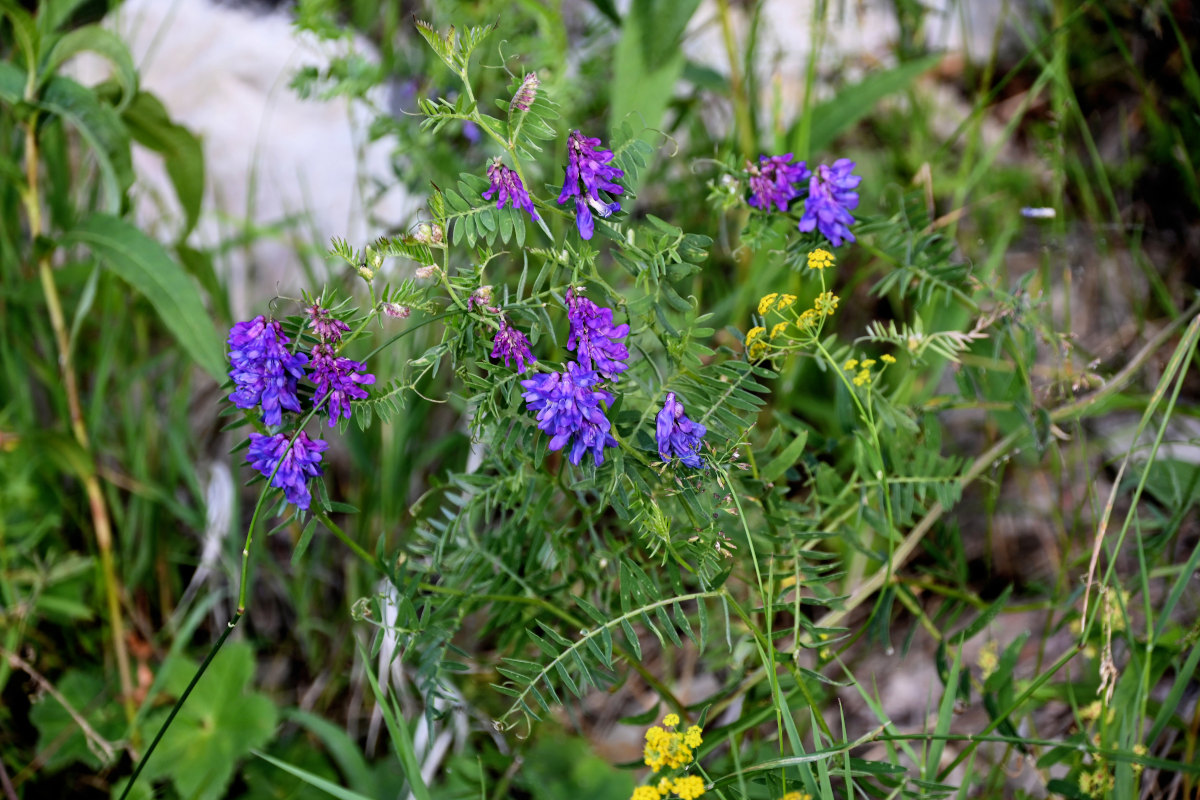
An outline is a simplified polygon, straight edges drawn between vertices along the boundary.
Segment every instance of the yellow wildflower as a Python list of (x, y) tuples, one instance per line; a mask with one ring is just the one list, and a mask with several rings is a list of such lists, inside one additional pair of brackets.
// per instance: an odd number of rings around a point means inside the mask
[(774, 339), (775, 338), (786, 329), (789, 323), (785, 321), (779, 323), (772, 327), (770, 334), (770, 338)]
[(665, 797), (671, 794), (673, 781), (670, 777), (663, 777), (658, 783), (656, 788), (659, 794)]
[(844, 363), (843, 368), (846, 371), (854, 371), (858, 364), (858, 359), (851, 358)]
[[(1139, 743), (1134, 745), (1133, 749), (1134, 755), (1141, 757), (1146, 755), (1148, 751), (1147, 747), (1143, 744)], [(1136, 763), (1131, 764), (1131, 768), (1135, 777), (1140, 776), (1144, 769), (1145, 765), (1140, 763)]]
[(994, 674), (998, 666), (998, 642), (993, 639), (984, 645), (979, 654), (977, 663), (981, 670), (982, 677), (985, 681)]
[(647, 730), (645, 735), (646, 743), (644, 749), (644, 763), (656, 773), (665, 767), (669, 769), (677, 769), (687, 765), (693, 760), (693, 749), (685, 740), (685, 734), (654, 726)]
[(804, 329), (808, 329), (815, 326), (819, 317), (816, 311), (812, 309), (807, 309), (801, 313), (797, 322), (798, 327)]
[(800, 791), (793, 791), (785, 794), (780, 800), (812, 800), (812, 796), (806, 792)]
[(832, 315), (838, 306), (839, 298), (830, 291), (820, 293), (814, 302), (814, 309), (820, 314), (824, 316)]
[(1090, 722), (1099, 719), (1103, 711), (1102, 701), (1096, 700), (1089, 704), (1079, 709), (1079, 717), (1086, 722)]
[(682, 800), (694, 800), (702, 795), (705, 790), (704, 780), (698, 776), (694, 775), (689, 775), (680, 778), (676, 778), (673, 785), (674, 792)]
[(663, 717), (662, 723), (664, 726), (673, 727), (678, 725), (680, 721), (678, 714), (670, 713)]
[(870, 383), (872, 379), (871, 372), (867, 369), (861, 369), (853, 379), (854, 386), (862, 386)]
[(778, 293), (771, 293), (762, 297), (758, 306), (758, 313), (761, 315), (765, 315), (775, 302), (778, 297)]
[(879, 357), (881, 361), (886, 364), (892, 364), (896, 363), (895, 357), (889, 354), (884, 354)]
[(1105, 765), (1101, 764), (1094, 771), (1081, 773), (1079, 777), (1080, 789), (1086, 794), (1096, 798), (1102, 797), (1114, 787), (1114, 780), (1112, 775), (1108, 770)]
[(630, 800), (660, 800), (660, 792), (655, 788), (647, 786), (635, 787)]
[(808, 254), (807, 262), (810, 269), (825, 269), (834, 265), (834, 258), (831, 252), (818, 248)]
[(688, 728), (684, 735), (684, 742), (688, 747), (695, 748), (699, 747), (703, 742), (701, 733), (701, 728), (697, 725), (693, 725)]
[(876, 361), (873, 359), (866, 359), (861, 362), (861, 368), (868, 369), (875, 365)]
[(781, 294), (774, 307), (777, 311), (781, 311), (792, 305), (795, 301), (797, 299), (795, 295), (789, 294)]
[(757, 326), (750, 329), (747, 333), (745, 339), (746, 344), (749, 345), (753, 340), (766, 332), (765, 328), (761, 326)]

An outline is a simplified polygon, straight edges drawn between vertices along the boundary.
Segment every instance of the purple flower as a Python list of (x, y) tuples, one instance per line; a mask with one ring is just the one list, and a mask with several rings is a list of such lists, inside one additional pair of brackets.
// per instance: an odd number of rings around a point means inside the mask
[(792, 153), (773, 156), (761, 156), (757, 167), (747, 161), (747, 171), (749, 175), (749, 184), (752, 190), (750, 205), (768, 212), (773, 204), (781, 211), (787, 211), (790, 201), (799, 196), (800, 192), (795, 184), (809, 178), (811, 174), (804, 161), (791, 165)]
[(530, 196), (524, 187), (518, 173), (501, 163), (500, 159), (496, 158), (488, 168), (487, 173), (491, 183), (489, 188), (481, 195), (486, 199), (490, 200), (495, 193), (499, 192), (496, 204), (497, 209), (503, 208), (505, 201), (511, 201), (513, 207), (523, 209), (529, 213), (534, 220), (540, 219), (534, 207)]
[(797, 228), (802, 232), (810, 232), (815, 228), (836, 247), (844, 241), (856, 241), (848, 226), (856, 221), (849, 211), (858, 206), (859, 194), (853, 190), (861, 181), (861, 176), (850, 174), (857, 164), (845, 158), (836, 160), (832, 167), (821, 165), (811, 177), (809, 187), (809, 195), (805, 203), (805, 210)]
[(291, 341), (282, 331), (280, 323), (274, 320), (268, 321), (261, 315), (250, 321), (237, 323), (231, 328), (228, 338), (231, 367), (229, 374), (236, 387), (229, 399), (239, 408), (251, 409), (261, 404), (265, 424), (272, 426), (281, 425), (283, 408), (298, 412), (301, 408), (296, 392), (299, 379), (304, 377), (303, 365), (309, 360), (305, 354), (288, 352), (286, 345)]
[(309, 327), (323, 340), (331, 342), (337, 342), (341, 340), (343, 333), (350, 330), (348, 324), (341, 320), (331, 316), (329, 310), (322, 307), (317, 304), (313, 305), (305, 309), (310, 318)]
[(500, 321), (500, 326), (494, 338), (494, 345), (490, 356), (494, 359), (503, 358), (505, 366), (509, 366), (510, 360), (515, 359), (518, 373), (525, 373), (528, 369), (526, 362), (535, 363), (536, 359), (531, 353), (528, 339), (522, 332), (510, 325), (506, 316), (501, 316)]
[(592, 209), (605, 218), (621, 208), (619, 201), (606, 202), (600, 195), (601, 190), (613, 195), (623, 194), (623, 188), (612, 181), (625, 175), (623, 170), (609, 165), (614, 157), (612, 152), (601, 147), (600, 138), (586, 138), (576, 129), (570, 135), (568, 141), (568, 162), (563, 187), (557, 202), (563, 205), (569, 198), (574, 197), (578, 232), (584, 240), (591, 239), (594, 231)]
[(677, 455), (684, 465), (693, 468), (702, 468), (704, 464), (699, 452), (701, 440), (706, 433), (706, 426), (693, 421), (686, 416), (682, 403), (677, 400), (674, 392), (669, 392), (656, 419), (656, 436), (660, 457), (665, 461)]
[(573, 362), (566, 365), (566, 372), (542, 373), (521, 382), (528, 408), (537, 412), (538, 428), (552, 437), (548, 446), (552, 452), (571, 444), (567, 458), (574, 466), (579, 464), (585, 452), (591, 451), (596, 467), (603, 463), (603, 451), (605, 447), (615, 447), (617, 443), (610, 433), (611, 425), (600, 402), (612, 403), (613, 397), (609, 392), (593, 388), (599, 381), (599, 375)]
[(606, 379), (616, 381), (620, 373), (629, 369), (625, 361), (629, 357), (629, 350), (617, 340), (626, 337), (629, 331), (629, 324), (613, 325), (613, 309), (598, 306), (591, 300), (579, 294), (571, 286), (566, 295), (570, 328), (567, 349), (576, 351), (578, 361), (584, 369), (593, 369)]
[(333, 427), (340, 417), (351, 418), (350, 398), (365, 399), (369, 394), (360, 386), (376, 383), (376, 376), (365, 372), (365, 364), (346, 358), (336, 356), (329, 345), (322, 343), (313, 348), (310, 379), (316, 386), (313, 398), (314, 407), (318, 407), (328, 394), (329, 400), (325, 409), (329, 416), (329, 427)]
[(321, 454), (329, 445), (321, 439), (312, 440), (302, 430), (289, 448), (289, 434), (280, 433), (270, 436), (251, 432), (247, 461), (264, 476), (270, 478), (270, 485), (284, 490), (286, 500), (304, 510), (309, 508), (311, 497), (307, 485), (309, 478), (321, 476), (323, 472), (319, 465)]
[(536, 72), (526, 74), (511, 101), (509, 110), (510, 114), (515, 110), (526, 112), (530, 109), (536, 97), (540, 82)]

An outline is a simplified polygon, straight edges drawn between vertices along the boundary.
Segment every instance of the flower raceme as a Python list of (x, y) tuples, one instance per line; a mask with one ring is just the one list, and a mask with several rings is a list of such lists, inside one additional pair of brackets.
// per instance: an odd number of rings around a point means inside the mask
[(501, 316), (498, 330), (495, 335), (491, 359), (503, 359), (505, 366), (509, 366), (511, 360), (515, 360), (517, 364), (517, 372), (524, 373), (529, 369), (526, 362), (533, 363), (537, 361), (531, 352), (529, 341), (523, 333), (510, 325), (507, 316)]
[(676, 455), (684, 465), (696, 469), (702, 468), (704, 463), (699, 451), (701, 441), (707, 431), (704, 425), (693, 421), (687, 417), (682, 403), (677, 400), (674, 392), (668, 392), (662, 408), (656, 417), (656, 437), (660, 457), (665, 461)]
[(229, 398), (238, 408), (249, 410), (261, 405), (263, 413), (263, 421), (271, 427), (282, 423), (282, 409), (301, 412), (297, 391), (298, 379), (305, 377), (303, 368), (309, 357), (300, 353), (290, 353), (286, 347), (290, 342), (278, 321), (268, 321), (261, 315), (251, 321), (235, 323), (228, 337), (231, 367), (229, 374), (236, 388)]
[(577, 228), (581, 237), (590, 241), (594, 232), (593, 211), (606, 218), (622, 208), (618, 200), (605, 201), (599, 193), (604, 190), (609, 196), (622, 194), (624, 190), (615, 180), (624, 176), (623, 170), (610, 165), (615, 155), (609, 150), (602, 148), (600, 139), (584, 137), (580, 131), (574, 130), (568, 138), (568, 161), (563, 186), (556, 203), (561, 205), (574, 197)]
[(611, 425), (600, 402), (611, 404), (614, 396), (605, 390), (592, 388), (601, 380), (596, 372), (571, 361), (563, 372), (542, 373), (520, 383), (525, 390), (523, 394), (529, 409), (537, 412), (538, 427), (551, 437), (548, 447), (553, 452), (571, 445), (566, 455), (570, 462), (578, 467), (584, 454), (591, 451), (595, 466), (602, 465), (604, 448), (618, 446), (610, 432)]
[(614, 325), (613, 309), (601, 307), (577, 292), (572, 286), (567, 292), (566, 298), (570, 330), (567, 346), (568, 350), (575, 351), (579, 364), (586, 369), (593, 369), (606, 379), (615, 382), (620, 374), (628, 369), (626, 361), (629, 357), (628, 349), (617, 340), (627, 337), (629, 330), (629, 324)]
[(535, 221), (540, 219), (535, 209), (531, 198), (524, 186), (517, 172), (504, 165), (498, 157), (488, 168), (487, 173), (491, 183), (489, 187), (481, 196), (489, 200), (498, 192), (496, 204), (497, 209), (502, 208), (506, 202), (511, 201), (512, 207), (526, 210)]
[(780, 211), (787, 212), (790, 201), (800, 195), (800, 191), (794, 185), (809, 178), (811, 173), (806, 167), (805, 162), (791, 165), (792, 153), (775, 156), (761, 156), (757, 167), (747, 161), (748, 180), (752, 193), (749, 204), (764, 211), (770, 211), (773, 204)]
[(377, 381), (374, 375), (366, 372), (365, 364), (343, 357), (336, 356), (331, 345), (323, 342), (314, 347), (310, 366), (312, 371), (311, 380), (316, 386), (313, 398), (314, 407), (319, 407), (328, 395), (328, 403), (325, 409), (329, 417), (329, 427), (335, 426), (340, 417), (351, 418), (351, 399), (365, 399), (369, 394), (360, 386), (373, 384)]
[(846, 241), (856, 240), (849, 228), (855, 221), (850, 211), (858, 206), (860, 196), (854, 190), (861, 181), (861, 176), (853, 175), (852, 171), (856, 166), (855, 162), (843, 158), (835, 161), (832, 167), (820, 165), (810, 179), (808, 197), (805, 203), (805, 211), (798, 225), (800, 232), (810, 232), (815, 228), (836, 247)]
[(328, 445), (325, 441), (311, 438), (302, 430), (292, 443), (288, 434), (278, 433), (270, 436), (251, 432), (247, 461), (265, 477), (269, 478), (271, 486), (284, 490), (286, 500), (304, 510), (309, 509), (311, 498), (307, 485), (309, 479), (323, 474), (319, 462)]

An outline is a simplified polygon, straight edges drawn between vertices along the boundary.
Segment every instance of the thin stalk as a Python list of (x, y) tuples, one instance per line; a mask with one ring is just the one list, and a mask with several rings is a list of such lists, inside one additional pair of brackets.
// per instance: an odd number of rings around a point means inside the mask
[[(70, 426), (75, 439), (84, 453), (89, 469), (82, 477), (98, 547), (114, 654), (116, 658), (123, 706), (127, 722), (131, 723), (137, 713), (133, 698), (133, 684), (120, 601), (120, 591), (113, 553), (113, 539), (112, 528), (82, 412), (78, 387), (72, 363), (69, 333), (48, 255), (37, 257), (37, 269), (55, 340), (59, 366), (67, 401)], [(23, 193), (29, 223), (31, 245), (36, 246), (36, 241), (43, 233), (39, 186), (39, 150), (36, 132), (37, 118), (36, 113), (27, 122), (25, 128), (26, 189)]]

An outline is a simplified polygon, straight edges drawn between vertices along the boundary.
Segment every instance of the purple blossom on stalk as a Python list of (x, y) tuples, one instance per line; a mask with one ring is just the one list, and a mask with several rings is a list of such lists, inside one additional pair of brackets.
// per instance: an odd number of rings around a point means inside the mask
[(351, 398), (364, 399), (369, 395), (361, 386), (375, 384), (375, 375), (365, 372), (365, 364), (346, 358), (337, 356), (329, 345), (322, 343), (313, 348), (310, 379), (316, 386), (313, 398), (314, 407), (318, 407), (328, 394), (329, 398), (325, 410), (329, 416), (329, 427), (334, 427), (340, 417), (351, 418)]
[(576, 352), (578, 362), (584, 369), (593, 369), (606, 379), (616, 381), (620, 373), (627, 370), (629, 366), (625, 362), (629, 357), (629, 350), (617, 340), (625, 338), (629, 331), (629, 324), (614, 325), (612, 309), (599, 306), (589, 299), (579, 294), (571, 286), (566, 295), (570, 328), (567, 348)]
[(523, 209), (528, 212), (535, 221), (540, 219), (529, 195), (517, 173), (502, 163), (498, 156), (486, 170), (491, 183), (488, 189), (481, 195), (486, 199), (490, 200), (494, 194), (498, 192), (496, 208), (501, 209), (507, 201), (511, 201), (513, 207)]
[(802, 232), (810, 232), (815, 228), (836, 247), (847, 241), (856, 241), (848, 226), (856, 221), (849, 211), (856, 208), (859, 202), (859, 195), (854, 190), (862, 180), (861, 176), (852, 175), (856, 163), (845, 158), (836, 160), (832, 166), (821, 165), (811, 177), (804, 212), (797, 228)]
[(800, 195), (800, 190), (794, 185), (809, 178), (811, 173), (806, 166), (806, 161), (791, 165), (792, 153), (782, 155), (770, 156), (760, 156), (758, 167), (747, 162), (748, 181), (752, 192), (749, 204), (764, 211), (770, 211), (773, 204), (781, 211), (787, 211), (790, 201)]
[(231, 369), (228, 374), (237, 386), (229, 398), (238, 408), (251, 409), (261, 404), (264, 422), (272, 427), (281, 424), (283, 408), (299, 413), (301, 409), (297, 393), (298, 380), (304, 377), (303, 367), (309, 358), (301, 353), (290, 353), (285, 346), (291, 341), (282, 331), (279, 321), (268, 321), (261, 315), (250, 321), (236, 323), (231, 329), (227, 340), (230, 352)]
[(693, 421), (686, 416), (682, 403), (677, 400), (674, 392), (669, 392), (656, 419), (656, 437), (660, 458), (667, 460), (677, 455), (685, 466), (698, 469), (704, 466), (703, 460), (699, 453), (701, 440), (707, 431), (705, 425)]
[(304, 510), (309, 509), (311, 497), (307, 484), (309, 479), (323, 475), (319, 462), (328, 445), (323, 439), (311, 440), (305, 432), (301, 431), (289, 448), (290, 435), (281, 432), (271, 436), (250, 432), (250, 444), (246, 460), (265, 477), (270, 478), (270, 485), (284, 490), (286, 500)]
[(313, 305), (305, 309), (310, 318), (309, 326), (321, 339), (332, 342), (340, 341), (343, 333), (350, 330), (348, 324), (341, 320), (331, 316), (329, 310), (324, 308), (317, 304)]
[(534, 102), (540, 84), (540, 80), (535, 71), (524, 76), (522, 81), (510, 103), (510, 114), (515, 110), (527, 112)]
[(501, 316), (499, 329), (495, 335), (491, 358), (496, 359), (502, 358), (506, 367), (510, 365), (510, 360), (515, 360), (517, 364), (517, 372), (524, 373), (528, 370), (527, 362), (532, 363), (536, 362), (536, 358), (531, 353), (529, 341), (523, 333), (510, 325), (507, 316)]
[(606, 218), (621, 208), (619, 201), (606, 202), (599, 196), (602, 190), (612, 195), (623, 194), (623, 187), (615, 183), (615, 179), (623, 177), (624, 171), (609, 164), (615, 156), (611, 151), (601, 148), (601, 139), (585, 137), (576, 129), (570, 135), (568, 141), (568, 162), (563, 187), (557, 201), (561, 206), (571, 197), (575, 197), (575, 208), (578, 232), (583, 239), (589, 240), (595, 231), (592, 210)]
[(567, 364), (565, 372), (541, 373), (521, 382), (528, 408), (537, 412), (538, 428), (551, 437), (548, 447), (551, 451), (561, 450), (569, 444), (568, 461), (578, 466), (584, 454), (590, 451), (596, 466), (603, 464), (605, 447), (615, 447), (617, 443), (610, 433), (611, 425), (600, 402), (611, 404), (614, 398), (610, 392), (593, 388), (599, 381), (599, 376), (593, 371), (573, 362)]

